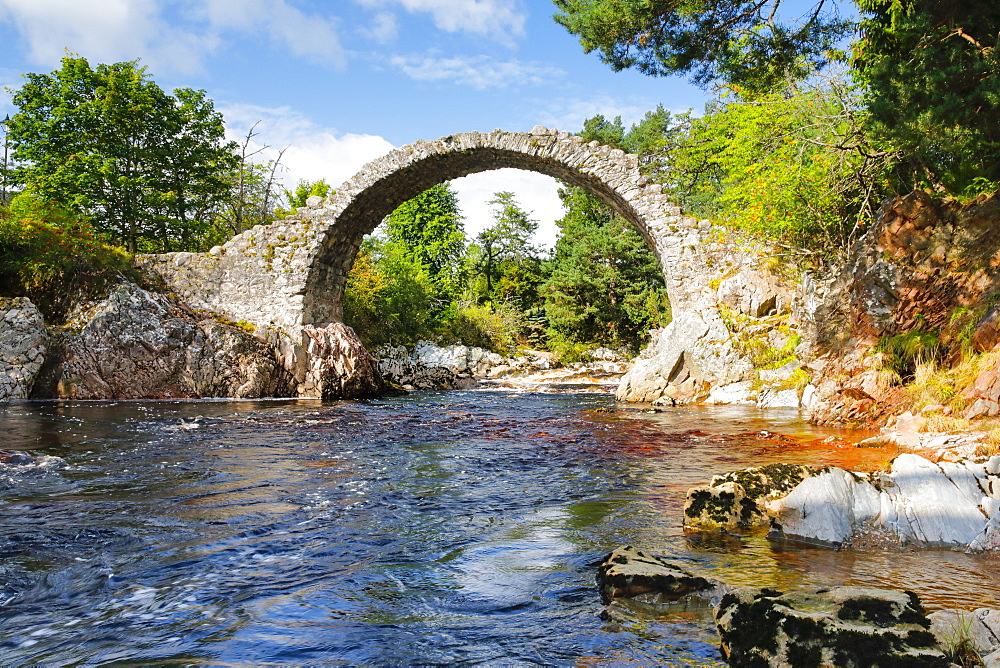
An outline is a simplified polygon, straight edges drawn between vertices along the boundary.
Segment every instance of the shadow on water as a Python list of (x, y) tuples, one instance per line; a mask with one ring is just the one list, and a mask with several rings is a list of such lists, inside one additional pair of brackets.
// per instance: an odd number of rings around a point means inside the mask
[(994, 560), (952, 552), (898, 553), (838, 552), (769, 543), (760, 532), (736, 536), (685, 536), (679, 526), (685, 490), (727, 470), (779, 461), (870, 467), (886, 462), (894, 453), (849, 447), (844, 433), (812, 430), (793, 412), (732, 408), (685, 408), (656, 412), (616, 404), (606, 395), (474, 391), (423, 394), (372, 402), (19, 402), (0, 407), (1, 447), (62, 457), (65, 468), (14, 467), (0, 472), (0, 652), (5, 663), (247, 663), (438, 664), (721, 665), (709, 611), (685, 610), (651, 619), (636, 614), (605, 621), (593, 581), (595, 560), (622, 543), (672, 555), (731, 583), (785, 587), (847, 583), (915, 589), (932, 608), (1000, 606)]

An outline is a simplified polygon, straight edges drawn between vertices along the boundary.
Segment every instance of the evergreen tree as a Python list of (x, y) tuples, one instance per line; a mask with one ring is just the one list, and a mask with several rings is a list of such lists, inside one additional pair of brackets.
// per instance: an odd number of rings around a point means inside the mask
[(545, 312), (550, 328), (562, 336), (580, 342), (594, 342), (635, 351), (645, 339), (648, 329), (663, 326), (669, 319), (669, 304), (659, 264), (638, 232), (594, 195), (578, 187), (559, 190), (567, 213), (557, 223), (561, 231), (548, 266), (548, 277), (541, 287)]

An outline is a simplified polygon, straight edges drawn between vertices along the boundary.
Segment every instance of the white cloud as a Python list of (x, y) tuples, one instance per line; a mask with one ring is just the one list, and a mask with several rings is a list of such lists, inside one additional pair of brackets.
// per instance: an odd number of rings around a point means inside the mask
[(334, 19), (315, 14), (308, 14), (290, 4), (285, 0), (208, 0), (201, 11), (208, 21), (210, 29), (215, 31), (234, 30), (238, 32), (265, 35), (272, 41), (282, 46), (295, 56), (303, 57), (318, 63), (342, 67), (345, 61), (344, 53), (339, 40)]
[(171, 28), (161, 20), (157, 0), (0, 0), (0, 20), (12, 21), (28, 44), (29, 59), (36, 64), (56, 65), (67, 49), (101, 61), (130, 60), (141, 56), (147, 64), (163, 62), (172, 64), (174, 70), (191, 71), (200, 67), (200, 55), (216, 46), (215, 36), (187, 33)]
[(379, 12), (374, 16), (370, 27), (361, 29), (360, 32), (369, 38), (381, 44), (386, 44), (392, 42), (397, 36), (399, 27), (395, 15), (389, 12)]
[(503, 42), (511, 42), (513, 38), (523, 36), (526, 14), (519, 9), (521, 3), (517, 0), (357, 0), (360, 4), (370, 7), (382, 7), (396, 5), (412, 13), (428, 13), (437, 27), (447, 32), (464, 32), (490, 36)]
[[(296, 56), (338, 67), (344, 64), (344, 56), (333, 20), (316, 14), (308, 14), (292, 6), (285, 0), (185, 0), (171, 3), (164, 0), (0, 0), (0, 20), (14, 24), (27, 44), (31, 63), (55, 66), (67, 50), (101, 62), (141, 59), (144, 64), (159, 72), (193, 73), (202, 69), (204, 58), (220, 47), (226, 33), (264, 35)], [(182, 7), (182, 17), (166, 15), (167, 7)]]
[(434, 82), (451, 82), (462, 85), (466, 85), (478, 90), (532, 85), (537, 86), (565, 76), (565, 72), (558, 68), (543, 64), (515, 61), (497, 61), (487, 56), (471, 56), (440, 57), (432, 56), (394, 56), (389, 59), (389, 63), (414, 80)]
[(557, 192), (560, 185), (556, 179), (539, 173), (514, 169), (502, 169), (493, 171), (479, 173), (456, 179), (452, 183), (459, 199), (460, 208), (466, 219), (465, 226), (468, 237), (472, 238), (493, 222), (492, 213), (489, 203), (496, 192), (509, 191), (513, 193), (517, 202), (534, 219), (540, 223), (533, 239), (534, 243), (550, 249), (554, 244), (559, 231), (554, 222), (565, 214)]
[(228, 137), (242, 143), (250, 127), (259, 121), (252, 147), (256, 149), (266, 146), (257, 157), (263, 161), (276, 158), (281, 149), (286, 149), (281, 160), (286, 169), (279, 175), (288, 186), (302, 179), (313, 181), (324, 179), (335, 189), (359, 171), (364, 164), (391, 151), (395, 147), (381, 136), (356, 134), (338, 134), (330, 129), (320, 127), (301, 114), (288, 107), (270, 108), (248, 105), (221, 105), (219, 109), (225, 117)]

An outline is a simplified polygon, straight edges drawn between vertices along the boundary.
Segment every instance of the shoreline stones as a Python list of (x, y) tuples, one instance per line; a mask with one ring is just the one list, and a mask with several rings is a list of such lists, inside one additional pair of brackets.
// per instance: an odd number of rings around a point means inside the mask
[(955, 547), (975, 551), (1000, 549), (1000, 454), (984, 462), (933, 462), (914, 454), (897, 455), (886, 472), (856, 473), (833, 467), (818, 469), (773, 465), (714, 477), (710, 485), (689, 489), (684, 515), (684, 529), (700, 531), (726, 531), (771, 523), (771, 539), (788, 539), (832, 548), (885, 547)]
[(696, 575), (665, 559), (646, 553), (631, 546), (627, 546), (613, 551), (604, 558), (598, 568), (596, 579), (602, 599), (606, 604), (615, 599), (651, 595), (656, 598), (656, 602), (673, 601), (692, 596), (707, 600), (729, 591), (728, 587), (717, 581)]
[(598, 566), (596, 580), (603, 604), (602, 619), (616, 620), (623, 606), (633, 614), (661, 617), (664, 613), (711, 611), (723, 658), (732, 666), (774, 666), (811, 668), (815, 666), (912, 666), (944, 668), (960, 661), (961, 665), (1000, 666), (1000, 610), (981, 609), (973, 611), (943, 610), (928, 615), (916, 593), (868, 587), (808, 587), (785, 592), (769, 588), (735, 587), (700, 575), (669, 560), (626, 545), (609, 553)]
[(10, 298), (0, 298), (0, 401), (12, 399), (24, 399), (29, 397), (38, 375), (42, 368), (48, 348), (48, 338), (42, 315), (38, 309), (31, 301), (24, 297)]
[(785, 593), (769, 589), (742, 589), (725, 595), (715, 610), (716, 625), (720, 636), (723, 655), (732, 666), (918, 666), (930, 668), (947, 668), (950, 664), (930, 628), (931, 624), (917, 596), (911, 592), (898, 592), (872, 588), (836, 587)]
[(765, 466), (714, 476), (710, 484), (693, 488), (688, 491), (684, 509), (684, 528), (694, 530), (733, 530), (739, 528), (748, 528), (769, 523), (768, 503), (789, 493), (807, 477), (814, 474), (814, 470), (806, 466), (786, 464), (771, 464)]

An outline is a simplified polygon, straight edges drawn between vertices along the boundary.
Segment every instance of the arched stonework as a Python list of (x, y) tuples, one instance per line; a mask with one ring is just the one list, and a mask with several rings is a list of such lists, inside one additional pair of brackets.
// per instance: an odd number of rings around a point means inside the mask
[(329, 199), (312, 198), (287, 219), (249, 230), (207, 253), (176, 253), (144, 257), (142, 261), (191, 307), (254, 325), (258, 336), (273, 343), (280, 362), (296, 377), (300, 397), (353, 396), (335, 388), (352, 384), (358, 360), (342, 352), (340, 321), (345, 281), (363, 238), (400, 204), (438, 183), (473, 173), (502, 168), (518, 168), (544, 173), (596, 193), (636, 227), (655, 253), (663, 270), (674, 319), (637, 361), (618, 389), (620, 399), (649, 401), (665, 395), (668, 387), (734, 383), (746, 379), (749, 364), (729, 343), (729, 332), (717, 309), (714, 284), (735, 273), (746, 262), (746, 251), (718, 243), (710, 223), (685, 216), (639, 171), (637, 157), (564, 132), (537, 127), (530, 133), (466, 133), (404, 146), (368, 164)]
[[(659, 187), (638, 171), (638, 157), (567, 133), (536, 127), (532, 133), (461, 133), (433, 141), (421, 141), (397, 149), (367, 165), (326, 200), (302, 208), (285, 220), (248, 230), (206, 254), (176, 253), (152, 257), (147, 261), (189, 305), (260, 326), (272, 325), (290, 332), (303, 325), (340, 321), (344, 284), (363, 238), (400, 204), (436, 184), (473, 173), (503, 168), (517, 168), (546, 174), (596, 193), (636, 227), (657, 255), (668, 277), (670, 246), (677, 242), (678, 227), (692, 229), (698, 225), (693, 219), (681, 217), (679, 209), (666, 200)], [(675, 291), (668, 280), (672, 300)]]

